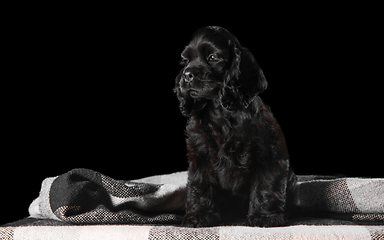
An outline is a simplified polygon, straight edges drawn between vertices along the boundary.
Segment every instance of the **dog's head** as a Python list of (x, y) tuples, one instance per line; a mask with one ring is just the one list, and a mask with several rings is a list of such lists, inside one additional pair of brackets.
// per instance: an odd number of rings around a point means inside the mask
[(208, 100), (214, 100), (227, 110), (231, 111), (235, 111), (247, 108), (257, 94), (263, 92), (267, 87), (267, 82), (262, 71), (251, 53), (247, 48), (242, 47), (236, 38), (224, 28), (218, 27), (206, 27), (195, 32), (190, 43), (185, 48), (181, 55), (181, 64), (184, 66), (176, 78), (175, 91), (180, 103), (180, 109), (184, 116), (188, 116), (194, 110), (201, 110), (206, 104)]

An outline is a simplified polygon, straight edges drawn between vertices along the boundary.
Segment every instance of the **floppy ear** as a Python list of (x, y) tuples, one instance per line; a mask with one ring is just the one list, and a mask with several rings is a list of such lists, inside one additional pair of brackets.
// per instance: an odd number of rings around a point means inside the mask
[(248, 107), (256, 95), (264, 91), (267, 87), (267, 82), (261, 69), (251, 53), (248, 49), (236, 44), (233, 44), (233, 59), (230, 67), (227, 71), (224, 77), (224, 84), (219, 94), (220, 94), (219, 98), (223, 107), (230, 111)]
[(193, 98), (189, 96), (189, 95), (182, 91), (180, 84), (181, 79), (183, 71), (182, 69), (177, 76), (175, 80), (175, 86), (174, 91), (179, 101), (179, 106), (180, 110), (183, 115), (183, 116), (188, 117), (190, 114), (192, 110), (194, 103), (194, 102)]

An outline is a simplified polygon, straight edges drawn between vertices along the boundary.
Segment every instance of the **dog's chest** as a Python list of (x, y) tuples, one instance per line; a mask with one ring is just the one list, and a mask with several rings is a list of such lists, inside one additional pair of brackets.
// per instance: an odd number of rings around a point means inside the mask
[(221, 189), (231, 192), (233, 195), (237, 195), (240, 192), (247, 186), (248, 172), (247, 170), (236, 168), (226, 168), (218, 171), (216, 171), (217, 177), (218, 178)]
[(210, 154), (211, 165), (214, 173), (216, 173), (217, 178), (222, 189), (227, 190), (235, 194), (237, 193), (246, 185), (249, 174), (249, 166), (251, 158), (249, 151), (249, 142), (243, 138), (239, 140), (238, 135), (234, 130), (223, 124), (215, 129), (212, 126), (211, 135), (211, 143), (213, 142)]
[(201, 156), (197, 160), (197, 167), (211, 168), (205, 172), (209, 172), (221, 189), (229, 191), (235, 195), (241, 191), (247, 184), (249, 176), (251, 159), (253, 156), (249, 150), (252, 143), (251, 136), (255, 129), (250, 129), (249, 124), (245, 124), (235, 119), (219, 117), (215, 119), (211, 118), (198, 120), (194, 118), (190, 120), (187, 129), (188, 135), (189, 151), (193, 152), (192, 156)]

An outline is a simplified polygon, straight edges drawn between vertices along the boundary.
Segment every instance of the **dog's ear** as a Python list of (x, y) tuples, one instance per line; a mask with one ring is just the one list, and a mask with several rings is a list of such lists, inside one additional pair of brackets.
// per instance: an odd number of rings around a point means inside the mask
[(174, 92), (175, 92), (179, 102), (179, 106), (180, 110), (183, 115), (183, 116), (188, 117), (190, 114), (193, 108), (194, 102), (193, 98), (189, 96), (189, 95), (182, 91), (180, 84), (182, 79), (183, 71), (185, 69), (182, 69), (177, 76), (175, 80), (175, 85)]
[(222, 106), (228, 110), (232, 111), (238, 109), (247, 108), (256, 95), (264, 91), (267, 87), (267, 82), (261, 69), (250, 51), (246, 48), (240, 46), (236, 39), (232, 42), (232, 62), (224, 77), (224, 83), (219, 95)]

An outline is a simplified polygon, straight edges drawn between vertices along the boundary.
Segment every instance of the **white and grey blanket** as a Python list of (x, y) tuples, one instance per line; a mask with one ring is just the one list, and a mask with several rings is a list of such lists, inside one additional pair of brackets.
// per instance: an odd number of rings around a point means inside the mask
[(115, 234), (117, 239), (152, 239), (286, 239), (314, 239), (318, 238), (331, 239), (345, 238), (358, 239), (384, 239), (384, 178), (334, 178), (326, 179), (314, 176), (299, 176), (296, 195), (295, 203), (298, 208), (297, 218), (290, 221), (286, 227), (272, 228), (263, 228), (240, 226), (223, 226), (196, 229), (180, 227), (186, 196), (187, 171), (172, 174), (148, 177), (143, 179), (126, 181), (116, 180), (93, 170), (85, 169), (74, 169), (59, 176), (48, 178), (43, 181), (39, 197), (33, 201), (29, 209), (31, 217), (18, 222), (5, 225), (0, 228), (0, 239), (61, 239), (60, 234), (71, 239), (105, 239)]

